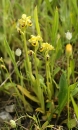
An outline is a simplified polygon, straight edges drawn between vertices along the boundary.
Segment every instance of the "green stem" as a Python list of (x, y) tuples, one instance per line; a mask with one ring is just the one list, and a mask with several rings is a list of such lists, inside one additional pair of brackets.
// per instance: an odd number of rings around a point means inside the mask
[[(67, 58), (67, 77), (68, 87), (69, 85), (69, 63), (70, 65), (69, 60), (69, 55)], [(69, 130), (70, 130), (69, 122), (70, 118), (69, 107), (69, 103), (70, 93), (68, 89), (68, 124)]]
[(39, 100), (40, 104), (41, 107), (44, 113), (45, 113), (44, 102), (43, 90), (41, 88), (39, 78), (38, 69), (37, 64), (37, 60), (36, 51), (37, 51), (35, 47), (34, 59), (35, 63), (36, 77), (36, 82), (35, 86), (36, 84), (35, 89), (35, 93), (37, 96)]
[(35, 60), (35, 64), (36, 74), (36, 79), (38, 87), (40, 86), (39, 81), (38, 74), (38, 70), (37, 66), (36, 62), (37, 64), (36, 55), (36, 48), (35, 50), (34, 56)]
[(69, 86), (69, 55), (67, 58), (67, 80)]
[(50, 65), (49, 68), (49, 74), (50, 80), (51, 92), (51, 97), (52, 97), (54, 93), (53, 82), (52, 84), (53, 78), (52, 80), (51, 74)]
[(48, 94), (49, 100), (51, 100), (51, 95), (50, 84), (49, 77), (50, 79), (49, 74), (49, 61), (46, 61), (46, 78), (47, 82)]
[(70, 118), (69, 107), (69, 90), (68, 92), (68, 124), (69, 130), (70, 130), (69, 122)]
[(23, 34), (24, 40), (24, 46), (25, 54), (26, 58), (27, 70), (30, 71), (29, 62), (28, 51), (27, 46), (25, 33)]
[(25, 56), (26, 60), (25, 58), (26, 67), (27, 71), (28, 71), (31, 82), (34, 84), (34, 81), (35, 79), (32, 73), (31, 66), (31, 62), (29, 60), (28, 52), (26, 40), (26, 38), (25, 33), (26, 35), (25, 31), (23, 34), (24, 42), (24, 46), (25, 54), (26, 58)]

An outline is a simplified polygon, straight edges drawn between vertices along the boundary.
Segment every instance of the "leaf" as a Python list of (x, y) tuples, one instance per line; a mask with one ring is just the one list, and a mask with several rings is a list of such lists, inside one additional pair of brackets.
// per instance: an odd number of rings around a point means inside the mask
[(44, 110), (43, 112), (42, 108), (38, 108), (34, 111), (40, 112), (44, 114)]
[(73, 90), (72, 95), (72, 96), (76, 96), (74, 95), (78, 94), (78, 87), (77, 87)]
[(11, 82), (9, 82), (3, 85), (5, 86), (3, 88), (7, 90), (9, 90), (13, 87), (16, 86), (15, 83)]
[(37, 97), (31, 95), (29, 91), (25, 88), (19, 85), (17, 85), (17, 88), (27, 97), (33, 101), (39, 103), (39, 99), (38, 101)]
[(75, 119), (71, 119), (69, 122), (68, 128), (69, 127), (71, 129), (75, 127), (76, 127), (77, 124)]
[(78, 11), (77, 0), (71, 0), (73, 7), (73, 8), (76, 12), (77, 16), (78, 15)]
[(68, 90), (72, 95), (72, 96), (76, 95), (78, 92), (78, 82), (74, 83), (75, 84), (70, 85), (68, 89), (70, 90)]
[(16, 1), (15, 5), (20, 11), (22, 14), (24, 11), (23, 6), (21, 6), (21, 4), (17, 2)]
[(74, 100), (73, 96), (71, 95), (70, 94), (71, 99), (74, 109), (75, 113), (77, 117), (78, 120), (78, 107)]
[[(18, 96), (21, 100), (23, 102), (25, 108), (26, 108), (26, 111), (28, 111), (28, 112), (33, 112), (33, 109), (29, 103), (29, 102), (27, 102), (24, 96), (20, 94), (17, 87), (16, 87), (16, 84), (13, 83), (11, 83), (12, 85), (11, 89), (9, 88), (9, 90), (11, 90), (10, 92), (10, 95), (11, 95), (11, 91), (13, 96), (17, 97)], [(13, 86), (14, 90), (12, 89)], [(8, 84), (8, 83), (7, 83)], [(10, 85), (10, 84), (9, 84)], [(6, 85), (5, 85), (6, 86)], [(12, 89), (12, 90), (11, 89)], [(12, 90), (13, 90), (13, 91)], [(14, 92), (14, 93), (13, 93)]]
[(28, 117), (33, 120), (36, 122), (34, 123), (37, 123), (37, 119), (35, 115), (31, 116), (27, 114), (26, 113), (27, 117)]
[(56, 8), (54, 18), (52, 28), (52, 44), (55, 45), (57, 34), (59, 21), (58, 8)]
[(65, 76), (63, 72), (63, 74), (61, 76), (59, 84), (59, 92), (58, 99), (58, 103), (59, 107), (58, 105), (59, 109), (59, 114), (60, 114), (65, 105), (67, 101), (67, 100), (68, 86), (67, 81)]
[(37, 93), (36, 94), (39, 100), (41, 107), (45, 114), (45, 104), (44, 100), (43, 89), (42, 90), (41, 86), (36, 86), (37, 88)]
[(46, 129), (49, 123), (47, 120), (42, 126), (42, 129), (45, 130), (45, 127)]
[(37, 5), (34, 10), (34, 18), (36, 26), (37, 32), (41, 37), (41, 35), (40, 28), (38, 20), (38, 16), (37, 7)]
[(9, 45), (9, 44), (5, 38), (4, 43), (4, 45), (6, 50), (8, 54), (11, 59), (14, 66), (14, 68), (18, 76), (20, 77), (20, 74), (15, 60), (14, 54), (11, 49)]
[(73, 77), (74, 80), (74, 74), (75, 64), (75, 60), (73, 59), (69, 61), (71, 62), (70, 63), (71, 73)]
[[(75, 127), (76, 127), (77, 124), (75, 119), (70, 119), (69, 124), (68, 128), (69, 127), (71, 129)], [(63, 121), (62, 120), (61, 125), (63, 124), (67, 124), (68, 123), (68, 119), (67, 119)]]
[(78, 82), (75, 83), (69, 86), (69, 88), (68, 88), (70, 92), (73, 92), (78, 85)]
[(62, 23), (63, 29), (60, 25), (61, 29), (61, 33), (63, 33), (63, 30), (65, 34), (65, 30), (67, 30), (71, 28), (71, 26), (70, 21), (71, 23), (70, 18), (70, 10), (68, 9), (68, 5), (66, 1), (60, 1), (60, 7), (59, 12), (60, 10), (59, 16), (60, 14), (60, 19)]
[(42, 75), (39, 74), (39, 79), (40, 85), (43, 90), (43, 92), (47, 93), (46, 92), (46, 86), (44, 82), (44, 77), (43, 79)]
[(59, 72), (61, 68), (59, 67), (58, 67), (54, 69), (54, 76)]
[(48, 10), (51, 14), (52, 15), (53, 14), (53, 10), (52, 6), (49, 1), (50, 0), (45, 0), (46, 2), (46, 3)]

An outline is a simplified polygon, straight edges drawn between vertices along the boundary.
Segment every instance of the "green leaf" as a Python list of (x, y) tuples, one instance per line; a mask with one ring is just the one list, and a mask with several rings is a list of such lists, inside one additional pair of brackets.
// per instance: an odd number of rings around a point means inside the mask
[(61, 76), (59, 84), (59, 91), (58, 100), (59, 110), (59, 114), (60, 114), (65, 105), (67, 101), (67, 100), (68, 86), (67, 81), (65, 76), (63, 72), (63, 74)]
[(60, 67), (56, 67), (58, 68), (55, 68), (54, 72), (54, 76), (59, 72), (61, 68)]
[(3, 85), (5, 86), (3, 88), (7, 89), (5, 90), (10, 90), (14, 85), (15, 87), (15, 83), (11, 82), (9, 82)]
[(53, 21), (52, 30), (52, 44), (55, 45), (57, 37), (58, 27), (59, 21), (58, 8), (56, 8), (54, 17)]
[[(42, 126), (42, 129), (45, 130), (45, 127), (46, 129), (49, 123), (47, 120)], [(53, 125), (52, 124), (52, 126), (53, 126)]]
[(72, 95), (72, 96), (76, 96), (74, 95), (78, 94), (78, 87), (77, 87), (73, 90)]
[(41, 107), (45, 114), (45, 104), (44, 100), (43, 89), (42, 90), (41, 86), (36, 86), (37, 88), (37, 93), (36, 94), (39, 100), (40, 104)]
[(75, 119), (71, 119), (69, 122), (68, 128), (69, 127), (71, 129), (75, 127), (76, 127), (77, 124)]
[(38, 20), (38, 16), (37, 7), (37, 5), (34, 10), (34, 18), (36, 26), (37, 32), (41, 37), (41, 35), (40, 28)]
[(77, 0), (71, 0), (73, 7), (76, 12), (77, 15), (78, 13), (78, 11)]
[(69, 122), (69, 126), (68, 123), (68, 119), (67, 119), (63, 121), (62, 120), (61, 125), (63, 124), (67, 124), (70, 129), (74, 128), (75, 126), (76, 128), (77, 123), (75, 119), (70, 119)]
[(74, 109), (75, 114), (76, 114), (78, 120), (78, 107), (74, 100), (73, 96), (71, 95), (70, 94), (71, 99)]
[(48, 11), (52, 14), (51, 15), (53, 14), (53, 9), (51, 3), (50, 4), (49, 0), (45, 0), (46, 2), (47, 7)]
[(21, 7), (21, 4), (17, 2), (16, 1), (15, 5), (23, 14), (24, 10), (22, 5)]
[(6, 51), (11, 59), (14, 66), (15, 71), (20, 78), (20, 74), (17, 66), (17, 63), (16, 63), (14, 54), (10, 47), (8, 42), (7, 42), (5, 38), (4, 43), (4, 44)]
[(44, 112), (42, 108), (38, 108), (34, 111), (40, 112), (44, 114)]
[(75, 83), (70, 85), (69, 88), (68, 88), (70, 92), (73, 92), (78, 85), (78, 82)]
[(19, 85), (17, 85), (17, 88), (27, 97), (33, 101), (39, 103), (39, 99), (38, 101), (37, 97), (31, 95), (31, 93), (25, 88)]
[(78, 93), (78, 89), (77, 85), (78, 87), (78, 82), (75, 83), (69, 86), (68, 91), (72, 94), (70, 95), (74, 96)]
[(70, 63), (71, 73), (74, 80), (74, 74), (75, 64), (75, 60), (73, 58), (71, 61), (70, 59)]

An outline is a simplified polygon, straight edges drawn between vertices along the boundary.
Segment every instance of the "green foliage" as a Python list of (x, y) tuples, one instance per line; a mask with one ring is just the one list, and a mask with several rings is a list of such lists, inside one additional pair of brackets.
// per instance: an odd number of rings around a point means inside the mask
[(39, 34), (41, 36), (40, 28), (38, 20), (38, 16), (37, 7), (37, 5), (34, 10), (34, 18), (36, 26), (37, 34)]
[(67, 81), (65, 75), (66, 74), (62, 74), (60, 79), (59, 86), (59, 94), (58, 99), (59, 111), (59, 115), (60, 113), (66, 104), (67, 102), (67, 98), (68, 94), (67, 96), (68, 90), (68, 86)]
[[(70, 110), (71, 104), (72, 103), (74, 109), (73, 109), (78, 119), (77, 105), (75, 101), (74, 97), (78, 100), (77, 96), (78, 90), (78, 84), (77, 80), (78, 78), (77, 73), (78, 75), (77, 68), (77, 57), (75, 57), (76, 52), (75, 51), (75, 45), (77, 45), (78, 37), (78, 25), (77, 21), (78, 9), (78, 4), (77, 0), (66, 0), (62, 1), (54, 0), (40, 0), (36, 1), (36, 0), (31, 1), (23, 0), (19, 2), (19, 0), (12, 0), (14, 1), (6, 0), (2, 0), (0, 6), (1, 9), (0, 14), (1, 21), (0, 22), (0, 73), (0, 91), (3, 91), (10, 95), (10, 90), (13, 89), (12, 94), (15, 98), (16, 97), (22, 101), (27, 111), (32, 112), (33, 110), (32, 103), (36, 103), (35, 110), (37, 112), (41, 112), (44, 116), (45, 120), (44, 124), (40, 126), (40, 122), (38, 122), (35, 116), (28, 118), (32, 118), (40, 130), (48, 128), (54, 128), (54, 125), (49, 125), (49, 121), (53, 118), (53, 114), (56, 113), (60, 117), (62, 111), (64, 111), (64, 107), (67, 105), (68, 109), (67, 111), (68, 115), (67, 119), (61, 123), (66, 123), (69, 129), (76, 126), (76, 121), (72, 118)], [(70, 43), (72, 47), (72, 55), (70, 56), (65, 55), (65, 45)], [(72, 34), (72, 39), (66, 39), (65, 33), (69, 30)], [(22, 54), (18, 57), (15, 53), (16, 48), (21, 48)], [(31, 14), (31, 18), (27, 16)], [(22, 14), (22, 18), (20, 18), (21, 16)], [(56, 98), (57, 100), (55, 104)], [(31, 34), (31, 39), (30, 37)]]
[(19, 69), (18, 71), (17, 65), (15, 59), (14, 53), (10, 48), (8, 43), (5, 38), (4, 43), (4, 47), (6, 48), (6, 52), (7, 52), (11, 59), (13, 64), (14, 64), (15, 70), (17, 74), (17, 76), (20, 76)]
[(78, 107), (74, 100), (74, 99), (71, 94), (71, 99), (74, 109), (75, 114), (76, 114), (78, 120)]
[(52, 25), (52, 45), (56, 46), (57, 35), (58, 31), (59, 18), (58, 12), (58, 8), (57, 7), (54, 13), (54, 17)]

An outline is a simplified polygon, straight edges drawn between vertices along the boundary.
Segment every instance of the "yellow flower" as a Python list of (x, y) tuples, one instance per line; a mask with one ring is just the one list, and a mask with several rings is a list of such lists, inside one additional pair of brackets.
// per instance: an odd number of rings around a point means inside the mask
[(25, 27), (27, 23), (26, 22), (25, 20), (21, 19), (19, 19), (18, 22), (20, 27)]
[(30, 19), (31, 19), (31, 16), (27, 17), (27, 26), (32, 26), (32, 23)]
[(31, 35), (31, 37), (28, 41), (33, 45), (31, 46), (37, 46), (38, 44), (38, 42), (42, 41), (42, 40), (41, 36), (37, 35), (38, 36)]
[(24, 19), (26, 19), (26, 14), (22, 14), (22, 19), (26, 20)]
[(23, 28), (28, 26), (32, 26), (31, 17), (32, 16), (27, 17), (26, 14), (23, 14), (21, 18), (21, 19), (18, 20), (17, 26), (17, 30), (19, 30)]
[(43, 41), (42, 37), (39, 35), (37, 35), (37, 40), (39, 41)]
[(46, 51), (55, 50), (53, 46), (48, 43), (42, 43), (42, 45), (40, 49), (41, 53), (43, 51)]
[(34, 53), (34, 51), (30, 50), (28, 52), (29, 57), (30, 55), (31, 57)]
[(33, 45), (31, 46), (37, 46), (38, 45), (38, 41), (30, 43)]
[(67, 56), (71, 56), (72, 54), (72, 45), (70, 43), (66, 45), (66, 54)]

